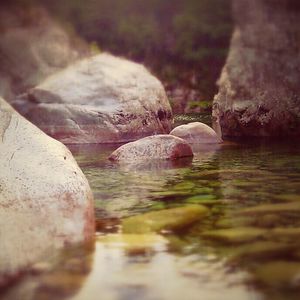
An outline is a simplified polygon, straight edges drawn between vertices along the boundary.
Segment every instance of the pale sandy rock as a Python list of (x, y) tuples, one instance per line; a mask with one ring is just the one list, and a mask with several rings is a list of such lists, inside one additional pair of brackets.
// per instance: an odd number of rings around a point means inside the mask
[(93, 197), (88, 182), (67, 148), (59, 142), (49, 137), (13, 110), (4, 100), (0, 98), (0, 231), (0, 285), (5, 284), (9, 278), (13, 277), (29, 265), (44, 257), (67, 244), (86, 241), (92, 238), (94, 230), (93, 209)]

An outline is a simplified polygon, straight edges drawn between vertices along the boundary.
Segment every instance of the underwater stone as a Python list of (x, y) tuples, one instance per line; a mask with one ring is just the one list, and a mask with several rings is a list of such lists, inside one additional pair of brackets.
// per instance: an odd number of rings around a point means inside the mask
[(195, 222), (200, 220), (207, 215), (209, 211), (206, 207), (199, 205), (190, 205), (182, 207), (174, 208), (151, 212), (127, 218), (122, 221), (122, 227), (124, 233), (140, 233), (159, 232), (165, 230), (171, 230), (171, 231), (180, 229), (190, 225)]
[(236, 244), (237, 243), (244, 243), (253, 241), (261, 238), (265, 236), (267, 232), (266, 230), (258, 228), (252, 227), (239, 227), (241, 228), (236, 228), (224, 229), (208, 231), (203, 233), (202, 236), (206, 238), (222, 241), (221, 242)]

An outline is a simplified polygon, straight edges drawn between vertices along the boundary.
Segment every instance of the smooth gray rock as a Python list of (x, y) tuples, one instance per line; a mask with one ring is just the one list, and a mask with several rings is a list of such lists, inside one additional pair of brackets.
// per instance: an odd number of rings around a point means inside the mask
[(89, 240), (93, 237), (94, 229), (93, 204), (93, 197), (88, 182), (68, 149), (59, 142), (49, 137), (13, 110), (1, 97), (0, 99), (0, 230), (0, 286), (6, 284), (9, 280), (40, 259), (52, 254), (54, 249), (60, 248), (67, 244), (77, 243)]
[(300, 53), (299, 49), (300, 39), (300, 6), (298, 0), (233, 0), (234, 18), (236, 23), (226, 64), (219, 80), (219, 93), (214, 97), (213, 114), (216, 130), (221, 132), (224, 137), (249, 136), (300, 136)]
[(18, 99), (13, 104), (22, 114), (49, 135), (67, 144), (128, 142), (148, 135), (160, 133), (170, 133), (172, 118), (171, 109), (162, 84), (141, 65), (107, 54), (100, 54), (82, 60), (70, 66), (66, 69), (48, 78), (41, 84)]

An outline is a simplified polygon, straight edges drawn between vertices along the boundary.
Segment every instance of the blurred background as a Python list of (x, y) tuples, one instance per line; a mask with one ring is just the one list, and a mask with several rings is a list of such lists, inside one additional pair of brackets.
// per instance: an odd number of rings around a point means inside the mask
[(93, 52), (107, 51), (144, 64), (163, 82), (168, 94), (175, 113), (184, 113), (210, 111), (212, 98), (217, 91), (216, 82), (223, 66), (227, 55), (232, 28), (230, 0), (153, 0), (149, 1), (133, 0), (25, 0), (11, 0), (9, 1), (1, 1), (2, 9), (6, 6), (14, 7), (18, 16), (18, 20), (27, 24), (31, 22), (35, 23), (40, 16), (36, 14), (36, 7), (41, 5), (47, 9), (51, 17), (63, 25), (64, 29), (79, 36), (88, 43)]

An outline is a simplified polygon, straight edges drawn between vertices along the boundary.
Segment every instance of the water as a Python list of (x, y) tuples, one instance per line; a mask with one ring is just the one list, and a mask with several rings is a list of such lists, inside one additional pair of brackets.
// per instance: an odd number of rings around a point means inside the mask
[[(94, 243), (66, 250), (50, 262), (41, 263), (36, 269), (6, 291), (3, 299), (91, 299), (118, 300), (245, 299), (299, 299), (300, 285), (300, 145), (285, 142), (277, 143), (252, 141), (247, 143), (226, 143), (216, 149), (211, 148), (196, 154), (193, 160), (187, 159), (174, 162), (153, 162), (145, 164), (118, 166), (108, 161), (107, 157), (116, 146), (85, 146), (71, 148), (94, 190), (97, 222), (97, 235)], [(143, 232), (143, 225), (138, 224), (143, 233), (124, 233), (124, 220), (157, 211), (156, 219), (166, 223), (165, 215), (159, 216), (165, 209), (195, 206), (208, 207), (208, 213), (198, 221), (176, 230), (165, 229), (156, 233)]]

